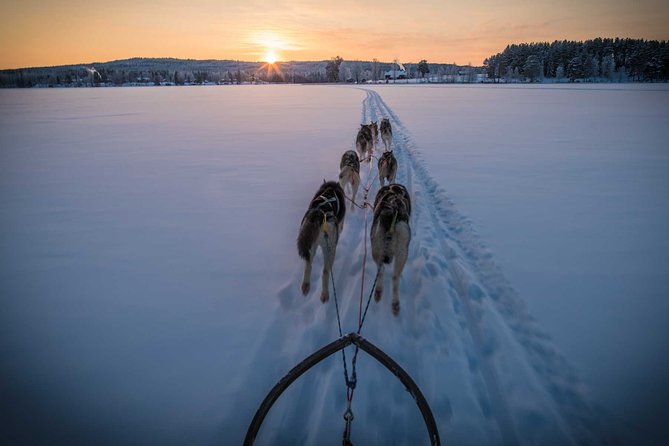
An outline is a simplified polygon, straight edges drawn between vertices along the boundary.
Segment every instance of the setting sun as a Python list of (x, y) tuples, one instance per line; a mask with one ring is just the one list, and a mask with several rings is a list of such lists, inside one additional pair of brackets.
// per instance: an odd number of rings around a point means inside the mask
[(270, 64), (274, 64), (278, 59), (278, 58), (274, 50), (270, 49), (265, 53), (264, 60), (264, 61)]

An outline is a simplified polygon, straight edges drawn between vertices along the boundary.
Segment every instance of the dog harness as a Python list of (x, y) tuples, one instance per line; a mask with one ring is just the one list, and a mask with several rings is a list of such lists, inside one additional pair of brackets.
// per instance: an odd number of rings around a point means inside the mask
[(351, 158), (353, 157), (348, 157), (344, 162), (344, 166), (346, 166), (350, 167), (354, 169), (354, 171), (358, 171), (355, 169), (358, 168), (359, 169), (357, 157), (356, 155), (356, 159)]
[[(340, 208), (340, 204), (338, 199), (336, 195), (329, 198), (324, 195), (318, 196), (319, 204), (314, 207), (321, 210), (326, 214), (330, 214), (336, 218)], [(330, 209), (329, 213), (320, 208), (322, 208), (327, 205)], [(333, 207), (333, 203), (335, 204)]]

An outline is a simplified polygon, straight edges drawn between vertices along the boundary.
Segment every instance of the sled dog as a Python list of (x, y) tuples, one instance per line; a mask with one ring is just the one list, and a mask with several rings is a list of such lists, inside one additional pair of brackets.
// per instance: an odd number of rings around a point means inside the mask
[(380, 129), (381, 137), (383, 141), (384, 145), (386, 151), (390, 149), (392, 140), (392, 130), (391, 125), (387, 117), (381, 120)]
[(375, 299), (378, 303), (383, 293), (383, 270), (382, 265), (394, 262), (392, 281), (392, 311), (396, 316), (399, 312), (399, 279), (407, 259), (411, 235), (409, 221), (411, 210), (411, 203), (409, 195), (405, 187), (399, 184), (389, 184), (379, 189), (374, 202), (374, 213), (371, 231), (372, 256), (379, 269), (375, 290)]
[[(343, 190), (347, 184), (350, 184), (351, 190), (351, 200), (355, 202), (357, 192), (360, 182), (360, 178), (359, 174), (360, 170), (360, 164), (357, 153), (352, 150), (347, 150), (342, 156), (340, 166), (339, 182)], [(354, 207), (354, 203), (351, 202), (351, 211)]]
[(356, 137), (356, 148), (360, 158), (360, 160), (364, 160), (371, 161), (371, 155), (373, 152), (373, 140), (372, 133), (371, 129), (369, 125), (361, 124), (361, 128), (360, 128)]
[(371, 122), (370, 126), (373, 139), (373, 144), (376, 145), (378, 141), (379, 130), (378, 126), (377, 121), (371, 121)]
[(343, 227), (345, 212), (344, 192), (339, 183), (334, 181), (324, 181), (312, 199), (302, 220), (297, 242), (298, 253), (305, 263), (304, 272), (301, 288), (302, 293), (306, 295), (310, 289), (311, 272), (312, 262), (318, 246), (320, 246), (324, 259), (322, 278), (322, 292), (320, 298), (322, 302), (327, 302), (329, 298), (329, 292), (328, 281), (332, 266), (334, 262), (339, 235)]
[(381, 157), (378, 161), (378, 169), (380, 185), (382, 188), (384, 185), (384, 180), (387, 179), (390, 184), (395, 182), (395, 178), (397, 173), (397, 162), (391, 150), (383, 153)]

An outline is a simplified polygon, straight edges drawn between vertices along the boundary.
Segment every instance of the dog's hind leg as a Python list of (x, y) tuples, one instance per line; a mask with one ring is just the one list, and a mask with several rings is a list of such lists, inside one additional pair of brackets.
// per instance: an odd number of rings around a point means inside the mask
[(375, 280), (374, 296), (376, 302), (380, 301), (383, 293), (383, 264), (385, 253), (385, 233), (380, 226), (379, 221), (374, 220), (370, 235), (370, 240), (372, 251), (372, 260), (376, 263), (378, 276)]
[(371, 163), (374, 150), (373, 143), (370, 141), (368, 141), (366, 146), (366, 150), (367, 162)]
[(356, 196), (360, 181), (360, 179), (358, 175), (354, 172), (351, 177), (351, 183), (352, 197), (351, 210), (353, 210), (354, 209)]
[(384, 267), (382, 263), (377, 265), (378, 267), (378, 273), (377, 271), (378, 276), (376, 280), (376, 284), (374, 292), (374, 296), (375, 302), (379, 302), (383, 294)]
[(333, 224), (328, 223), (329, 236), (325, 237), (321, 245), (324, 256), (324, 261), (322, 277), (322, 291), (320, 299), (324, 303), (329, 300), (329, 285), (328, 283), (330, 276), (336, 253), (337, 238), (334, 235), (335, 228)]
[(397, 168), (395, 168), (392, 172), (391, 170), (391, 174), (388, 181), (389, 181), (389, 184), (395, 183), (395, 180), (397, 172)]
[(394, 241), (395, 247), (394, 246), (395, 255), (392, 282), (392, 311), (394, 315), (398, 315), (400, 307), (399, 300), (399, 283), (400, 277), (408, 257), (408, 248), (410, 236), (410, 231), (408, 226), (405, 222), (401, 222), (396, 225)]
[(391, 145), (391, 140), (392, 136), (387, 134), (385, 134), (381, 136), (384, 144), (385, 150), (386, 151), (388, 151)]
[(314, 245), (310, 248), (309, 255), (309, 260), (304, 260), (305, 264), (301, 288), (302, 293), (306, 296), (310, 289), (310, 282), (312, 265), (313, 257), (314, 259), (316, 245)]
[(364, 160), (365, 153), (366, 151), (366, 147), (362, 145), (364, 144), (362, 142), (356, 141), (356, 151), (358, 152), (360, 160)]

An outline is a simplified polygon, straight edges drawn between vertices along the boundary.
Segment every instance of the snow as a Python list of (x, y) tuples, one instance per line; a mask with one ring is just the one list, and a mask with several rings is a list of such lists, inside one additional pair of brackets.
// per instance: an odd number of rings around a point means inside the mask
[(666, 143), (669, 138), (669, 88), (662, 84), (602, 84), (587, 86), (559, 85), (463, 87), (377, 88), (386, 101), (401, 116), (436, 180), (444, 186), (458, 207), (471, 221), (509, 280), (562, 352), (574, 363), (597, 401), (627, 423), (636, 434), (669, 438), (660, 415), (669, 411), (669, 389), (664, 380), (669, 373), (669, 361), (664, 353), (669, 349), (669, 277), (669, 177), (669, 154)]
[[(319, 182), (337, 177), (340, 154), (352, 148), (359, 122), (390, 116), (401, 181), (413, 196), (412, 243), (400, 287), (401, 315), (392, 316), (388, 291), (380, 303), (372, 302), (361, 334), (396, 360), (420, 386), (434, 412), (444, 444), (600, 444), (622, 439), (641, 422), (661, 433), (652, 416), (642, 417), (643, 403), (658, 405), (664, 391), (667, 307), (660, 298), (667, 292), (666, 181), (667, 91), (664, 87), (585, 88), (382, 86), (369, 88), (283, 85), (263, 86), (0, 91), (0, 249), (2, 437), (5, 443), (140, 444), (239, 444), (257, 407), (271, 387), (295, 364), (338, 336), (334, 303), (321, 304), (318, 273), (323, 261), (317, 256), (308, 298), (299, 293), (302, 268), (295, 246), (298, 224)], [(339, 353), (314, 367), (281, 396), (260, 430), (257, 444), (339, 444), (346, 396)], [(353, 442), (357, 444), (420, 444), (428, 441), (420, 413), (400, 382), (363, 352), (358, 359), (358, 384), (353, 402)], [(348, 211), (333, 268), (345, 333), (357, 329), (365, 233), (364, 211)], [(365, 265), (365, 299), (376, 271), (370, 257)], [(374, 166), (362, 165), (363, 185), (374, 176)], [(379, 185), (373, 181), (370, 200)]]

